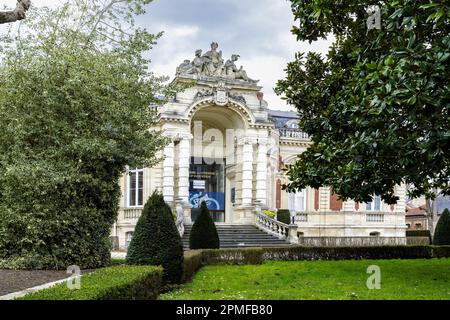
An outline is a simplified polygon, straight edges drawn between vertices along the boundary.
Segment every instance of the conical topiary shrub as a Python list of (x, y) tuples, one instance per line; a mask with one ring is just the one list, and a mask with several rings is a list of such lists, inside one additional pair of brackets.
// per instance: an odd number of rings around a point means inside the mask
[(434, 245), (450, 245), (450, 211), (447, 209), (445, 209), (442, 214), (436, 226), (433, 242)]
[(189, 240), (189, 244), (191, 249), (214, 249), (220, 247), (220, 242), (217, 231), (216, 227), (212, 219), (209, 211), (205, 202), (202, 202), (201, 205), (200, 212), (195, 221), (192, 227)]
[(129, 245), (126, 259), (127, 264), (138, 265), (162, 265), (164, 269), (163, 282), (169, 284), (180, 283), (182, 279), (183, 267), (183, 249), (181, 239), (178, 231), (175, 225), (171, 209), (165, 202), (163, 197), (160, 193), (154, 192), (145, 205), (141, 215), (136, 225), (133, 237)]

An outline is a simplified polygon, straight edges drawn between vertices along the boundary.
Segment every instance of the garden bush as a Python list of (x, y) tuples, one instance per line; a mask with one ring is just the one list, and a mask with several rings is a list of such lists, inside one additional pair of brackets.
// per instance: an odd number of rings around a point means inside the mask
[(276, 217), (276, 213), (272, 211), (268, 210), (263, 210), (262, 213), (270, 218), (275, 219)]
[(428, 230), (407, 230), (406, 233), (406, 237), (430, 237), (430, 231)]
[(291, 215), (289, 210), (285, 209), (279, 209), (277, 212), (277, 220), (283, 223), (287, 224), (291, 224)]
[(201, 205), (200, 212), (195, 221), (190, 232), (189, 245), (191, 249), (212, 249), (220, 247), (220, 242), (216, 227), (213, 221), (209, 211), (205, 202), (202, 202)]
[[(116, 1), (107, 7), (103, 0), (86, 1), (68, 1), (66, 5), (53, 8), (34, 8), (34, 13), (22, 22), (19, 35), (13, 31), (2, 34), (0, 57), (1, 80), (0, 85), (0, 265), (9, 268), (40, 269), (64, 269), (75, 264), (84, 269), (105, 266), (109, 263), (111, 246), (109, 236), (118, 214), (121, 192), (118, 180), (124, 174), (126, 166), (150, 166), (158, 162), (157, 151), (163, 149), (166, 139), (150, 128), (156, 122), (156, 114), (147, 106), (165, 102), (161, 98), (163, 81), (148, 71), (148, 61), (142, 57), (153, 45), (158, 36), (139, 30), (133, 24), (134, 16), (142, 12), (144, 0), (128, 1)], [(73, 12), (85, 12), (77, 17), (82, 28), (73, 28)], [(121, 27), (106, 30), (103, 23)], [(102, 23), (96, 23), (94, 17), (101, 17)]]
[(19, 299), (30, 300), (155, 300), (158, 296), (163, 274), (162, 268), (157, 266), (116, 266), (112, 267), (107, 267), (82, 276), (80, 289), (68, 289), (66, 282), (61, 283), (49, 288), (29, 294)]
[(203, 252), (203, 250), (190, 250), (185, 252), (184, 258), (183, 277), (183, 282), (186, 282), (190, 280), (193, 276), (204, 264), (205, 260), (205, 256)]
[(181, 282), (183, 274), (183, 249), (181, 239), (173, 218), (171, 209), (165, 202), (163, 197), (160, 193), (154, 192), (145, 205), (141, 215), (136, 225), (133, 237), (129, 245), (126, 259), (127, 264), (138, 265), (148, 264), (149, 265), (162, 265), (164, 269), (163, 282), (166, 284), (175, 284)]
[(436, 245), (450, 245), (450, 211), (447, 209), (445, 209), (442, 214), (436, 226), (436, 227), (433, 240), (433, 244)]

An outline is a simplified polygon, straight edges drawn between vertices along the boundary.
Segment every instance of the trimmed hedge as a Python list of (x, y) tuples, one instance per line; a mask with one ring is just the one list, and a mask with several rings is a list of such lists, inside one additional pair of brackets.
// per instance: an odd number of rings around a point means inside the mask
[(431, 235), (429, 230), (407, 230), (406, 233), (406, 237), (430, 237)]
[(115, 266), (104, 268), (82, 276), (80, 289), (68, 289), (66, 282), (61, 283), (47, 289), (44, 289), (27, 295), (18, 299), (23, 300), (153, 300), (157, 299), (162, 281), (163, 271), (161, 267), (155, 266)]
[(204, 265), (229, 265), (260, 264), (267, 260), (284, 261), (311, 260), (347, 260), (370, 259), (419, 259), (442, 258), (450, 258), (450, 246), (381, 246), (359, 247), (311, 247), (293, 246), (291, 247), (263, 248), (221, 249), (193, 250), (185, 253), (184, 281), (191, 279), (195, 272)]
[(195, 221), (193, 225), (190, 233), (189, 242), (189, 247), (192, 249), (212, 249), (220, 247), (220, 241), (215, 224), (213, 220), (205, 202), (203, 201), (201, 204), (200, 212)]
[(291, 225), (291, 215), (289, 210), (285, 209), (279, 209), (277, 212), (277, 220), (281, 222), (289, 225), (290, 223)]
[(183, 273), (183, 249), (181, 239), (173, 218), (171, 209), (164, 200), (163, 195), (155, 191), (145, 204), (141, 215), (136, 225), (134, 234), (128, 248), (126, 259), (126, 263), (130, 265), (162, 265), (164, 269), (163, 280), (164, 284), (177, 284), (181, 282)]

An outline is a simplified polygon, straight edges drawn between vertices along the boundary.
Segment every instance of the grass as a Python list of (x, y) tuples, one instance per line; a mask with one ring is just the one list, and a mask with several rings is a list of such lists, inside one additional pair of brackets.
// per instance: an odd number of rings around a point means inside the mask
[(121, 299), (132, 299), (136, 298), (145, 299), (154, 299), (157, 297), (162, 275), (162, 268), (155, 266), (113, 266), (95, 270), (97, 271), (81, 276), (80, 289), (69, 289), (66, 282), (52, 286), (52, 287), (31, 293), (19, 299), (22, 300), (88, 300)]
[[(268, 299), (280, 300), (289, 299), (295, 300), (302, 299), (331, 299), (335, 300), (348, 299), (421, 299), (450, 299), (450, 258), (444, 259), (384, 260), (311, 261), (271, 261), (258, 265), (228, 266), (205, 266), (195, 276), (192, 282), (183, 285), (180, 289), (161, 295), (160, 299), (168, 300), (187, 299), (211, 299), (215, 300), (228, 299), (247, 299), (251, 300)], [(381, 273), (381, 289), (368, 289), (366, 283), (371, 274), (366, 273), (369, 265), (376, 265), (380, 267)]]

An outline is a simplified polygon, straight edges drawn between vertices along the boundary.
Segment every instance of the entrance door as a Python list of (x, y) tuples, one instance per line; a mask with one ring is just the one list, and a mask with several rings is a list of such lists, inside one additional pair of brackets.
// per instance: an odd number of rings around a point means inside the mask
[(191, 157), (189, 183), (190, 183), (189, 192), (189, 200), (191, 207), (191, 217), (193, 222), (199, 213), (199, 209), (202, 202), (205, 201), (207, 206), (211, 213), (212, 217), (215, 222), (225, 222), (225, 177), (224, 172), (225, 164), (225, 160), (221, 163), (217, 163), (212, 159), (203, 158), (201, 164), (194, 163), (194, 157)]

